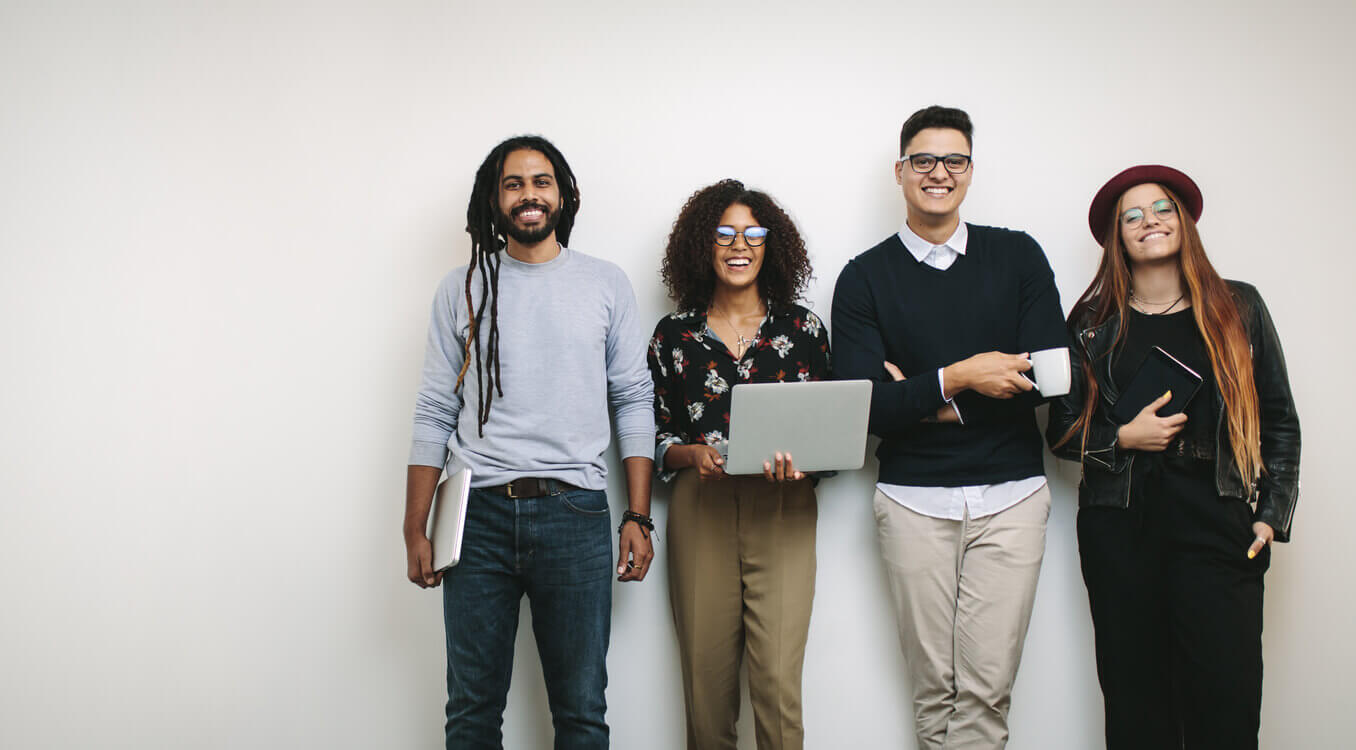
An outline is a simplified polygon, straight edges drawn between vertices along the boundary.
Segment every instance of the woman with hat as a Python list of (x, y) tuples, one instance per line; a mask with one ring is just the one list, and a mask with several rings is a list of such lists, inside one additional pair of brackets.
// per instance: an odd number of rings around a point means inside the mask
[[(1047, 437), (1056, 455), (1082, 463), (1077, 528), (1081, 564), (1094, 622), (1098, 675), (1105, 699), (1107, 748), (1256, 748), (1261, 703), (1263, 575), (1269, 566), (1271, 541), (1288, 542), (1298, 489), (1299, 427), (1280, 343), (1265, 304), (1252, 285), (1222, 279), (1211, 265), (1196, 227), (1204, 203), (1199, 188), (1186, 174), (1166, 166), (1142, 165), (1120, 172), (1096, 193), (1089, 212), (1090, 229), (1103, 250), (1098, 272), (1069, 315), (1073, 379), (1069, 394), (1052, 403)], [(1148, 386), (1164, 392), (1144, 405), (1127, 402)]]

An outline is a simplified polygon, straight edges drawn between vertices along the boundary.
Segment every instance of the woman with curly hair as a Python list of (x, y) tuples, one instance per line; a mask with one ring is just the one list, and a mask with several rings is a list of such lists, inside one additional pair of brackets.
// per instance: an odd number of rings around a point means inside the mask
[(658, 321), (647, 358), (654, 382), (657, 429), (656, 461), (662, 480), (675, 481), (668, 521), (668, 554), (670, 594), (680, 649), (689, 748), (735, 748), (739, 675), (740, 662), (747, 653), (758, 749), (802, 748), (801, 676), (814, 590), (817, 507), (813, 484), (788, 453), (765, 465), (763, 476), (730, 476), (723, 471), (722, 448), (728, 435), (731, 387), (740, 383), (822, 380), (830, 377), (827, 329), (816, 315), (797, 303), (812, 274), (805, 246), (792, 220), (768, 195), (727, 179), (694, 193), (680, 212), (667, 244), (661, 274), (678, 310)]
[[(1288, 542), (1299, 483), (1300, 429), (1279, 339), (1263, 300), (1253, 285), (1222, 279), (1207, 258), (1196, 225), (1204, 203), (1198, 185), (1181, 171), (1160, 165), (1140, 165), (1109, 179), (1093, 199), (1088, 223), (1103, 252), (1099, 272), (1069, 314), (1073, 378), (1070, 393), (1052, 403), (1047, 437), (1056, 455), (1082, 463), (1076, 536), (1095, 632), (1097, 670), (1104, 697), (1107, 748), (1257, 748), (1261, 700), (1263, 576), (1269, 565), (1271, 542)], [(1132, 398), (1140, 364), (1166, 354), (1200, 377), (1193, 397), (1189, 388), (1151, 383), (1166, 391), (1146, 405)]]

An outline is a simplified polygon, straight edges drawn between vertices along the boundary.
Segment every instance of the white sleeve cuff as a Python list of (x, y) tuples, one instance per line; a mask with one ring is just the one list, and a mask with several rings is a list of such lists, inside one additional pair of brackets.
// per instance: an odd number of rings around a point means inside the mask
[(944, 382), (944, 368), (938, 368), (937, 373), (937, 377), (938, 379), (940, 392), (944, 400), (948, 403), (952, 403), (954, 397), (947, 397)]
[(940, 392), (946, 403), (951, 406), (961, 424), (964, 425), (964, 420), (958, 406), (954, 401), (954, 397), (947, 397), (944, 382), (944, 368), (938, 368), (937, 373), (939, 384)]

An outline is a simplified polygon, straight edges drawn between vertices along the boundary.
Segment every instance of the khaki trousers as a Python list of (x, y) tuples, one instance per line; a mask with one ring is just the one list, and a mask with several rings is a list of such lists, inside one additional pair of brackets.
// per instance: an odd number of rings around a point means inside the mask
[(879, 537), (898, 624), (901, 644), (913, 682), (916, 728), (919, 750), (1002, 749), (1008, 740), (1007, 719), (1011, 695), (1031, 614), (1043, 552), (1051, 496), (1047, 486), (1016, 505), (992, 516), (958, 521), (928, 517), (905, 508), (877, 490), (873, 499)]
[(669, 586), (679, 647), (685, 700), (688, 749), (736, 749), (735, 726), (739, 710), (739, 671), (742, 658), (747, 654), (751, 705), (755, 716), (755, 737), (759, 750), (799, 750), (803, 745), (801, 677), (815, 584), (817, 503), (811, 481), (770, 483), (760, 476), (703, 481), (689, 468), (678, 476), (667, 521)]

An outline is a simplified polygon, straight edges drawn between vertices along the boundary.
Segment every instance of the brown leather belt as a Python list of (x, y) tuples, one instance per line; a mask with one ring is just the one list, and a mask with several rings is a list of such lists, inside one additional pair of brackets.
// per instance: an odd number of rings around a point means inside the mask
[(512, 499), (537, 497), (578, 490), (578, 487), (556, 479), (536, 478), (527, 477), (517, 479), (505, 484), (476, 488), (481, 490)]

